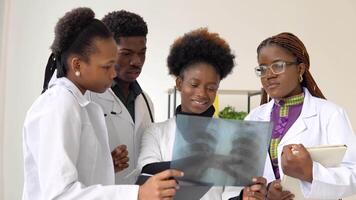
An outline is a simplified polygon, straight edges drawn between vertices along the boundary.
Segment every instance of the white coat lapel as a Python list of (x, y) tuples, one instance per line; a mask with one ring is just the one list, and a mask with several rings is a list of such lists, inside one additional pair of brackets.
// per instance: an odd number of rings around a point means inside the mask
[(148, 111), (146, 107), (146, 104), (143, 98), (142, 94), (141, 94), (136, 98), (135, 103), (135, 129), (137, 130), (140, 126), (146, 116), (146, 114)]
[[(125, 106), (121, 101), (115, 94), (112, 90), (113, 89), (109, 88), (108, 91), (101, 95), (100, 96), (101, 98), (112, 102), (112, 112), (114, 113), (110, 113), (116, 115), (117, 117), (127, 121), (132, 124), (133, 127), (134, 125), (134, 123), (131, 116)], [(115, 123), (114, 121), (114, 126), (118, 126), (119, 123)], [(120, 127), (116, 127), (117, 130), (120, 130)]]
[(304, 130), (306, 130), (306, 126), (303, 118), (301, 117), (299, 117), (289, 129), (280, 142), (279, 146), (284, 146), (285, 144), (289, 144), (288, 141), (292, 140), (298, 136), (299, 134), (303, 133)]
[[(120, 115), (117, 116), (121, 118), (124, 120), (126, 120), (131, 123), (132, 126), (134, 126), (134, 122), (129, 112), (125, 106), (121, 101), (110, 88), (110, 91), (112, 95), (115, 100), (114, 107), (114, 109), (120, 109), (121, 111)], [(116, 127), (118, 131), (119, 129), (120, 131), (120, 127)], [(117, 124), (119, 123), (115, 123), (115, 126), (119, 125)]]
[[(271, 119), (271, 112), (274, 104), (274, 100), (273, 99), (269, 102), (268, 102), (262, 110), (260, 114), (258, 114), (255, 118), (256, 121), (270, 121)], [(274, 180), (275, 180), (275, 178), (271, 162), (269, 154), (267, 152), (266, 159), (264, 170), (264, 174), (263, 176), (267, 179), (268, 183)]]
[(304, 90), (305, 97), (301, 113), (297, 120), (295, 122), (290, 128), (282, 139), (279, 145), (280, 146), (291, 143), (287, 141), (290, 141), (297, 137), (307, 129), (308, 129), (307, 122), (306, 122), (308, 118), (313, 117), (317, 115), (316, 109), (316, 105), (314, 103), (311, 99), (311, 94), (306, 90)]
[(257, 115), (255, 120), (258, 121), (270, 121), (271, 116), (271, 112), (274, 104), (274, 100), (272, 100), (266, 104), (264, 110), (263, 108), (261, 114), (259, 114)]
[(101, 99), (105, 99), (103, 100), (109, 101), (113, 103), (115, 102), (115, 99), (113, 95), (114, 94), (111, 88), (108, 88), (106, 92), (99, 94), (98, 93), (98, 97)]

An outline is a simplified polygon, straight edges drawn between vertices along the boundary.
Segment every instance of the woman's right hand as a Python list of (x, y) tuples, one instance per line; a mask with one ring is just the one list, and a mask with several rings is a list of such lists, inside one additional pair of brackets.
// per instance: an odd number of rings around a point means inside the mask
[(294, 199), (294, 195), (291, 192), (287, 191), (283, 191), (283, 189), (280, 183), (280, 180), (276, 180), (272, 182), (271, 182), (268, 188), (267, 195), (267, 199), (270, 200), (292, 200)]
[(114, 149), (111, 153), (113, 161), (115, 173), (119, 172), (125, 169), (129, 166), (128, 162), (129, 160), (127, 146), (125, 145), (120, 145)]
[(263, 177), (253, 177), (252, 182), (253, 180), (253, 185), (249, 186), (244, 188), (243, 195), (243, 200), (265, 200), (267, 192), (266, 185), (267, 180)]
[(177, 182), (174, 178), (175, 177), (181, 177), (183, 176), (183, 172), (177, 170), (169, 169), (168, 169), (153, 176), (148, 179), (143, 185), (139, 187), (138, 200), (172, 200), (176, 193), (177, 188), (179, 190), (179, 186)]

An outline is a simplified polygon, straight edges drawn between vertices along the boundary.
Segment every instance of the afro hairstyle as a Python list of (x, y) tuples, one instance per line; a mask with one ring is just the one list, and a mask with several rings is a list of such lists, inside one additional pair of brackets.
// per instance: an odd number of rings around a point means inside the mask
[(207, 63), (213, 66), (219, 75), (221, 80), (225, 78), (228, 74), (232, 72), (232, 68), (235, 66), (234, 60), (235, 56), (231, 53), (231, 49), (225, 40), (220, 37), (217, 33), (210, 33), (207, 28), (200, 28), (187, 33), (175, 40), (175, 42), (171, 45), (170, 52), (167, 59), (167, 63), (169, 70), (169, 74), (173, 75), (177, 77), (189, 66), (196, 63), (202, 62)]
[(112, 32), (117, 43), (119, 43), (120, 36), (121, 37), (140, 36), (146, 37), (148, 30), (147, 25), (146, 23), (142, 17), (134, 13), (123, 10), (119, 10), (121, 11), (115, 11), (111, 12), (104, 16), (103, 20), (102, 21), (109, 29)]

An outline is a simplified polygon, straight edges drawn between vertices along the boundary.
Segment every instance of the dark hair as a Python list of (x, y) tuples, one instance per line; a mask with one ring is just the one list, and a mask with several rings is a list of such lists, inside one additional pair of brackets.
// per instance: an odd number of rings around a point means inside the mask
[(231, 72), (234, 65), (234, 60), (235, 56), (231, 52), (230, 48), (226, 41), (220, 37), (217, 33), (210, 33), (207, 28), (201, 28), (190, 32), (183, 35), (184, 36), (177, 39), (171, 46), (170, 52), (167, 61), (169, 73), (175, 76), (179, 76), (188, 66), (199, 62), (203, 62), (207, 63), (211, 65), (215, 68), (221, 79), (225, 78)]
[(68, 12), (61, 18), (60, 18), (55, 27), (55, 38), (51, 46), (52, 53), (49, 59), (46, 67), (44, 84), (42, 93), (48, 88), (48, 84), (56, 68), (57, 70), (57, 77), (63, 77), (67, 75), (68, 64), (67, 61), (69, 55), (75, 54), (81, 57), (82, 60), (88, 61), (89, 55), (97, 51), (96, 47), (93, 43), (94, 39), (99, 38), (108, 38), (113, 37), (108, 29), (100, 20), (96, 19), (93, 11), (89, 8), (81, 7), (72, 10)]
[[(275, 45), (280, 47), (284, 49), (296, 57), (298, 63), (305, 63), (306, 69), (303, 75), (303, 80), (300, 85), (307, 88), (313, 96), (325, 99), (325, 98), (321, 91), (314, 80), (309, 70), (310, 64), (309, 55), (302, 41), (298, 37), (291, 33), (284, 32), (271, 37), (266, 39), (261, 42), (257, 49), (258, 57), (262, 48), (271, 45)], [(267, 103), (269, 100), (266, 91), (262, 89), (263, 92), (261, 100), (261, 104)]]
[(121, 11), (115, 11), (111, 12), (104, 16), (103, 20), (102, 21), (110, 30), (113, 34), (116, 42), (119, 43), (119, 41), (120, 37), (141, 36), (147, 37), (146, 36), (148, 31), (146, 22), (144, 21), (142, 17), (134, 13), (129, 12), (124, 10), (119, 10)]

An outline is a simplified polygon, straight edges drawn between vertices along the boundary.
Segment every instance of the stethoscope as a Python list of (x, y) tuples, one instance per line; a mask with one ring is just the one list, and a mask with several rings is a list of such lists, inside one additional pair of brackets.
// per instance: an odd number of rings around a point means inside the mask
[[(145, 101), (146, 105), (147, 108), (150, 116), (151, 122), (154, 123), (153, 115), (146, 96), (143, 91), (142, 93), (141, 93)], [(112, 111), (111, 110), (110, 114), (114, 115), (118, 114), (116, 112)], [(108, 114), (104, 114), (105, 118), (107, 115)]]

